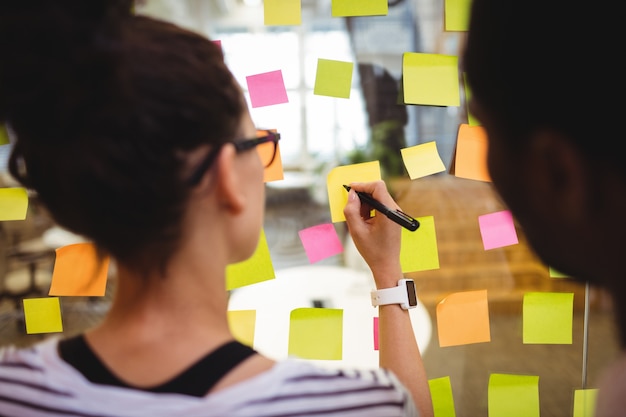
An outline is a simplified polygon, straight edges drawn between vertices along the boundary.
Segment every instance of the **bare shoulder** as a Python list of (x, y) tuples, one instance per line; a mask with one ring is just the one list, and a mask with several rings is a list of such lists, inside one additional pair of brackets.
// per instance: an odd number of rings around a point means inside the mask
[(597, 402), (595, 417), (618, 417), (623, 416), (626, 409), (626, 351), (605, 371), (600, 381)]

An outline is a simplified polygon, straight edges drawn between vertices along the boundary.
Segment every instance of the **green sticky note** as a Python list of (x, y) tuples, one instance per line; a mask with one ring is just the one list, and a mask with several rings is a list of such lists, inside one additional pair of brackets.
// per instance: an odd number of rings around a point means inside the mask
[(247, 260), (234, 264), (228, 265), (226, 271), (226, 289), (229, 290), (276, 278), (264, 230), (262, 230), (257, 247), (254, 254)]
[(596, 399), (597, 399), (598, 389), (580, 389), (574, 391), (574, 406), (573, 417), (594, 417), (595, 413)]
[(301, 25), (301, 16), (302, 12), (301, 7), (301, 0), (264, 0), (263, 4), (264, 6), (264, 25)]
[(481, 125), (480, 121), (471, 113), (469, 107), (469, 103), (471, 99), (471, 90), (468, 85), (467, 78), (465, 73), (463, 73), (464, 86), (465, 98), (466, 108), (468, 119), (468, 125), (473, 127)]
[(488, 388), (488, 417), (540, 417), (539, 391), (538, 386), (539, 376), (512, 375), (510, 374), (491, 374), (489, 379)]
[(10, 144), (9, 143), (9, 137), (5, 126), (0, 124), (0, 145)]
[(563, 273), (554, 269), (551, 267), (549, 267), (549, 277), (554, 278), (569, 278), (569, 275)]
[(435, 417), (454, 417), (456, 416), (453, 396), (450, 378), (446, 376), (441, 378), (431, 379), (428, 381), (432, 400), (434, 413)]
[(404, 103), (409, 104), (443, 106), (460, 106), (460, 95), (458, 67), (458, 57), (449, 55), (407, 52), (403, 54), (403, 81)]
[(388, 15), (388, 0), (332, 0), (331, 5), (331, 13), (333, 17), (365, 16), (380, 15)]
[(23, 305), (26, 330), (26, 334), (54, 333), (63, 331), (61, 312), (60, 305), (60, 301), (58, 297), (46, 297), (42, 298), (37, 298), (23, 299)]
[(318, 59), (314, 89), (314, 94), (317, 95), (341, 98), (350, 98), (353, 69), (353, 63), (349, 62), (324, 59)]
[(28, 207), (28, 194), (25, 188), (17, 187), (11, 188), (0, 188), (0, 221), (25, 220), (27, 215)]
[(341, 360), (343, 348), (342, 344), (343, 334), (343, 309), (319, 308), (299, 308), (291, 311), (290, 318), (288, 350), (288, 355), (298, 357), (303, 359), (326, 360)]
[(471, 4), (471, 0), (444, 0), (444, 27), (446, 31), (468, 31)]
[(524, 295), (523, 302), (523, 343), (528, 344), (572, 344), (573, 306), (574, 293), (540, 292), (529, 292)]
[(403, 273), (428, 270), (439, 269), (439, 264), (438, 249), (435, 229), (434, 216), (425, 216), (417, 218), (420, 224), (419, 228), (413, 232), (403, 228), (401, 236), (401, 244), (400, 261)]

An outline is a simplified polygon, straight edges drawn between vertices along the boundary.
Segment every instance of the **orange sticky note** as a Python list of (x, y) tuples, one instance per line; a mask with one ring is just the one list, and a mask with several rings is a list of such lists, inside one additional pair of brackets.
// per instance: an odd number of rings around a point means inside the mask
[(488, 310), (487, 290), (478, 290), (453, 293), (440, 302), (436, 308), (437, 324), (440, 346), (442, 347), (485, 342), (490, 342), (490, 330)]
[(456, 148), (455, 169), (455, 176), (462, 178), (491, 182), (487, 167), (487, 136), (485, 130), (482, 126), (470, 126), (467, 124), (461, 124), (458, 132)]
[(96, 254), (96, 249), (93, 243), (86, 242), (69, 245), (56, 249), (56, 258), (53, 270), (49, 295), (62, 296), (104, 296), (106, 288), (109, 261), (108, 257), (99, 263)]

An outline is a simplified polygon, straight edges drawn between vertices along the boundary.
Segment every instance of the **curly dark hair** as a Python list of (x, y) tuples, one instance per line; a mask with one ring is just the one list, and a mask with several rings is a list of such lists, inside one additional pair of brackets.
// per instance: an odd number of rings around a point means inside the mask
[(187, 154), (203, 145), (217, 146), (233, 138), (245, 108), (245, 102), (240, 89), (226, 65), (219, 45), (201, 35), (160, 20), (133, 14), (131, 0), (45, 0), (28, 2), (14, 1), (0, 8), (0, 50), (4, 51), (0, 64), (0, 123), (7, 123), (15, 133), (16, 139), (9, 163), (10, 172), (22, 185), (33, 190), (58, 225), (94, 241), (102, 255), (108, 254), (129, 267), (138, 269), (163, 268), (179, 244), (181, 219), (191, 190), (182, 176)]

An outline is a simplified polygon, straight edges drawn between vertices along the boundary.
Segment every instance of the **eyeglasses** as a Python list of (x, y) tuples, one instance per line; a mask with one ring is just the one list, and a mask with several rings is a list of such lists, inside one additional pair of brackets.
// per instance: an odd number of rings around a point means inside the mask
[[(257, 138), (236, 140), (228, 143), (233, 143), (237, 153), (243, 152), (256, 147), (260, 157), (263, 167), (266, 168), (272, 164), (276, 156), (277, 144), (281, 137), (279, 133), (268, 130), (257, 129)], [(193, 186), (197, 185), (200, 181), (217, 156), (223, 144), (216, 147), (208, 153), (204, 160), (197, 167), (187, 181), (188, 185)]]

